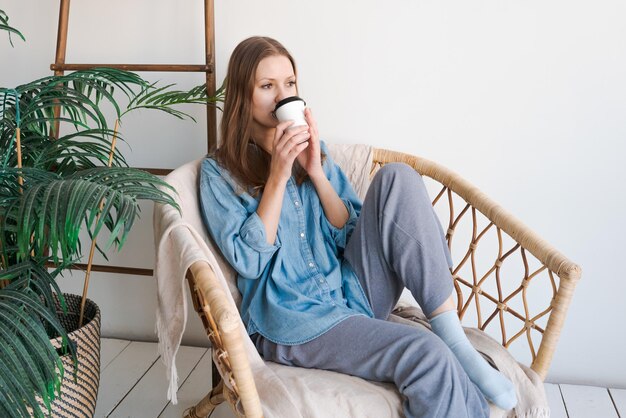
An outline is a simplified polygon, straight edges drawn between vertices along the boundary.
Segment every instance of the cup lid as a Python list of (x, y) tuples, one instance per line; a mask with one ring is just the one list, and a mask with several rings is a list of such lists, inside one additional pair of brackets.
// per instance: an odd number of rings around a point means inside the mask
[(279, 101), (276, 105), (274, 111), (278, 110), (280, 107), (288, 103), (295, 101), (302, 101), (306, 106), (306, 102), (301, 98), (297, 96), (290, 96)]

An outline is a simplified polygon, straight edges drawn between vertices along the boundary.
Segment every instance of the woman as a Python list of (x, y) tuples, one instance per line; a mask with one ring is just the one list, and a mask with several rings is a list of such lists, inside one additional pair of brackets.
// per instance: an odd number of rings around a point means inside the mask
[[(341, 169), (334, 164), (318, 134), (317, 124), (309, 108), (304, 112), (308, 126), (289, 127), (292, 122), (278, 123), (273, 113), (277, 101), (297, 94), (296, 66), (291, 54), (272, 38), (252, 37), (238, 44), (230, 59), (227, 76), (227, 91), (221, 128), (222, 146), (203, 162), (200, 189), (205, 225), (226, 258), (238, 273), (238, 287), (242, 294), (241, 315), (253, 342), (264, 359), (284, 364), (337, 371), (375, 381), (394, 382), (405, 398), (403, 406), (406, 417), (481, 417), (490, 415), (485, 397), (506, 410), (516, 405), (513, 385), (478, 354), (466, 338), (456, 314), (450, 272), (451, 261), (443, 234), (420, 176), (406, 164), (388, 164), (374, 177), (364, 202), (360, 202)], [(386, 320), (405, 286), (410, 290), (430, 320), (434, 333)]]

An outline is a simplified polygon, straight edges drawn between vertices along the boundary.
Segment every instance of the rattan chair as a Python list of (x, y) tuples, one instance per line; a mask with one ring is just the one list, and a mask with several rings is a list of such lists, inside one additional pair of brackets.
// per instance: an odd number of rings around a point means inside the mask
[[(404, 162), (431, 181), (433, 204), (447, 233), (447, 240), (453, 254), (454, 264), (452, 271), (458, 299), (458, 313), (465, 326), (472, 326), (496, 334), (503, 346), (523, 345), (529, 354), (527, 363), (543, 380), (547, 374), (575, 287), (581, 275), (581, 269), (514, 217), (457, 174), (431, 161), (415, 156), (382, 149), (374, 149), (371, 176), (383, 165), (392, 162)], [(196, 262), (186, 273), (195, 308), (203, 323), (213, 349), (213, 390), (195, 406), (185, 412), (186, 417), (205, 417), (218, 405), (226, 399), (238, 417), (262, 417), (263, 413), (244, 346), (238, 313), (227, 300), (228, 296), (210, 266), (204, 262)], [(516, 270), (507, 267), (516, 262), (522, 266)], [(535, 284), (543, 282), (543, 291)], [(465, 232), (466, 238), (460, 238), (460, 232)], [(543, 306), (537, 306), (537, 296)]]

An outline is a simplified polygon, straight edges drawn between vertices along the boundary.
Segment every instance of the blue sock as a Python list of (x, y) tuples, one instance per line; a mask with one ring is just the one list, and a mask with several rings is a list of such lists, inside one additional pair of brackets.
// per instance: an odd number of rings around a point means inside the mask
[(478, 387), (486, 398), (497, 406), (505, 410), (510, 410), (516, 406), (517, 400), (514, 386), (504, 375), (495, 369), (476, 351), (467, 338), (460, 323), (456, 311), (448, 311), (429, 319), (432, 329), (448, 346), (455, 355), (473, 383)]

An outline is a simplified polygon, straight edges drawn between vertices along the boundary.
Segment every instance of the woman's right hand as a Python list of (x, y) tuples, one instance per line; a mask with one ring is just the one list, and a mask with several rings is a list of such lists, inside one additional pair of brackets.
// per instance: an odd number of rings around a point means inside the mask
[(306, 125), (294, 127), (293, 129), (288, 129), (293, 123), (293, 121), (287, 121), (278, 124), (276, 128), (273, 144), (269, 178), (286, 182), (291, 176), (293, 163), (298, 155), (309, 146), (308, 138), (311, 138)]

